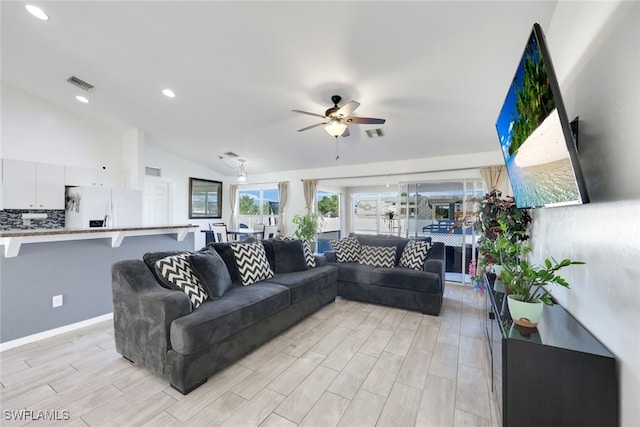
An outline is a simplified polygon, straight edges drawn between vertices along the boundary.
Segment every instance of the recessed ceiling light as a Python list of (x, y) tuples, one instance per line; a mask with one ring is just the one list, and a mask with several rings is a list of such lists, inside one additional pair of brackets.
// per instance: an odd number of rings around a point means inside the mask
[(162, 92), (164, 95), (170, 98), (175, 98), (176, 95), (175, 94), (171, 89), (164, 89)]
[(26, 10), (35, 17), (41, 20), (46, 21), (50, 19), (48, 15), (40, 8), (38, 6), (32, 5), (25, 5)]
[(86, 97), (82, 96), (77, 96), (74, 98), (80, 102), (85, 103), (89, 103), (89, 101)]

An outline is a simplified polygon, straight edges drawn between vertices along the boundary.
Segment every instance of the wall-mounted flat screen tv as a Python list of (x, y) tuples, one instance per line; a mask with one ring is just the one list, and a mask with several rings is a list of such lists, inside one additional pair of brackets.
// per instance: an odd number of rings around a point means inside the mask
[(539, 25), (535, 23), (529, 38), (496, 123), (496, 127), (510, 180), (516, 205), (520, 208), (526, 208), (580, 204), (588, 202), (586, 187), (580, 166), (574, 138), (561, 95), (544, 36)]

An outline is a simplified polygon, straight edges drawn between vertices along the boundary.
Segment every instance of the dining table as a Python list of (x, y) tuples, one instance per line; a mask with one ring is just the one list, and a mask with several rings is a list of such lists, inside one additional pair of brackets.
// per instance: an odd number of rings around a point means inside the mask
[[(227, 230), (227, 234), (229, 237), (229, 241), (240, 241), (249, 236), (252, 236), (258, 238), (262, 238), (263, 234), (263, 230), (259, 229), (240, 228), (238, 229), (233, 229)], [(205, 244), (207, 244), (215, 242), (214, 234), (212, 230), (201, 230), (202, 233), (205, 233)]]

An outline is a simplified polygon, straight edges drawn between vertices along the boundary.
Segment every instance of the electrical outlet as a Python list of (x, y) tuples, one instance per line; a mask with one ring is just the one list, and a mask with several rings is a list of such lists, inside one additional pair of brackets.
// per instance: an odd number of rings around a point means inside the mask
[(52, 303), (52, 307), (59, 307), (63, 305), (63, 295), (55, 295), (57, 296), (53, 296)]

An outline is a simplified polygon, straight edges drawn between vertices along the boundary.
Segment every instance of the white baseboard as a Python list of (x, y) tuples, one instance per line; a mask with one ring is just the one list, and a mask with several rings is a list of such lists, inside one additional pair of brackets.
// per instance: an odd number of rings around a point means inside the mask
[(113, 319), (113, 313), (107, 313), (107, 314), (75, 323), (67, 325), (46, 331), (17, 339), (3, 343), (0, 343), (0, 353), (7, 350), (55, 336), (99, 323), (105, 321)]

